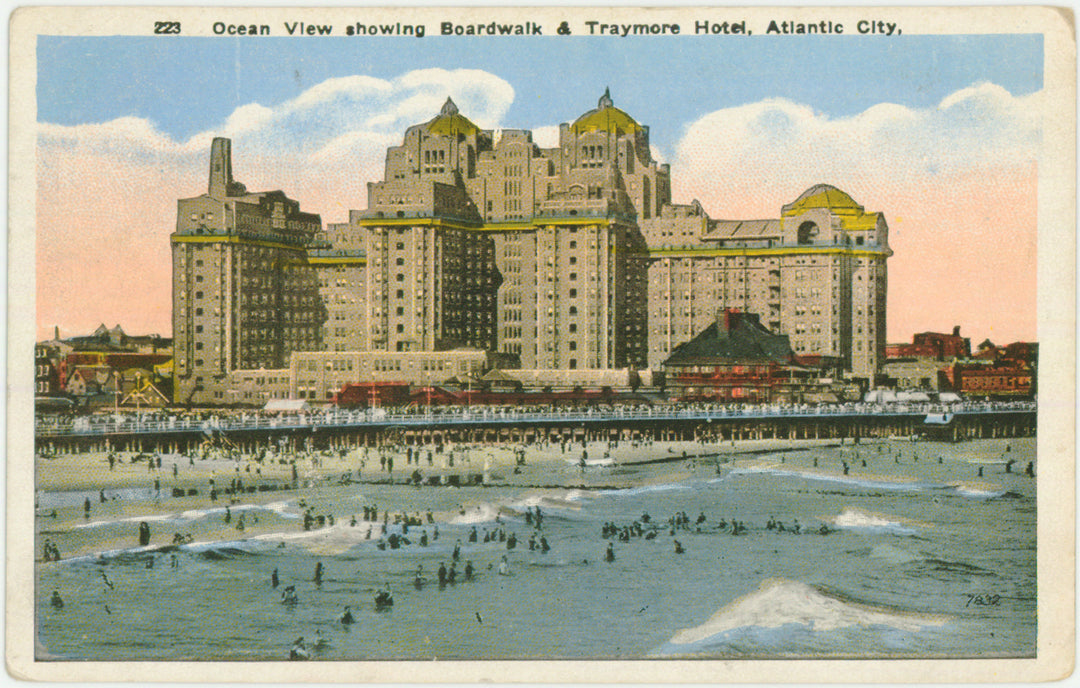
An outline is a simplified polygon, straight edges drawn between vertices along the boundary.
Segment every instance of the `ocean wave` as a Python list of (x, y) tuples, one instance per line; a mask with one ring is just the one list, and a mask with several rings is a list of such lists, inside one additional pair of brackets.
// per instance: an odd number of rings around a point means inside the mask
[(651, 485), (629, 488), (621, 488), (597, 491), (599, 495), (610, 496), (634, 496), (656, 492), (677, 491), (683, 491), (692, 490), (693, 487), (684, 483), (665, 483), (661, 484)]
[(842, 529), (858, 529), (885, 530), (907, 534), (916, 532), (912, 528), (899, 521), (891, 520), (883, 515), (856, 509), (849, 509), (831, 519), (832, 523)]
[(89, 522), (89, 523), (76, 524), (73, 528), (80, 529), (102, 527), (127, 523), (171, 521), (179, 521), (184, 520), (181, 515), (173, 514), (156, 514), (152, 515), (145, 515)]
[[(191, 509), (179, 513), (151, 514), (93, 521), (74, 525), (73, 529), (99, 528), (137, 522), (172, 522), (177, 523), (194, 521), (209, 517), (223, 516), (226, 512), (226, 506), (201, 509)], [(285, 518), (297, 519), (300, 515), (286, 510), (289, 502), (275, 502), (266, 504), (242, 504), (232, 505), (228, 507), (231, 513), (236, 514), (249, 511), (271, 511)]]
[(920, 492), (927, 491), (942, 491), (964, 497), (980, 499), (993, 499), (1016, 494), (999, 489), (994, 485), (963, 483), (930, 483), (911, 480), (891, 480), (859, 478), (854, 476), (782, 469), (771, 466), (752, 466), (732, 470), (728, 475), (756, 474), (763, 473), (783, 477), (792, 477), (815, 481), (837, 483), (867, 489)]
[(801, 629), (819, 632), (854, 627), (870, 628), (879, 627), (914, 633), (932, 626), (940, 626), (949, 621), (948, 617), (899, 610), (885, 606), (856, 601), (838, 593), (793, 580), (774, 578), (764, 580), (756, 591), (740, 597), (721, 609), (702, 625), (677, 632), (667, 644), (670, 652), (691, 652), (723, 642), (725, 634), (741, 629), (758, 628), (777, 629), (792, 625)]

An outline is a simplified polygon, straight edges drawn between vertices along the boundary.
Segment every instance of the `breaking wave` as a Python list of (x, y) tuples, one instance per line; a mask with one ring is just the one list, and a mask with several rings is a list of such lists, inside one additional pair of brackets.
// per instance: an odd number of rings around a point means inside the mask
[(948, 621), (948, 617), (911, 612), (853, 600), (838, 593), (796, 581), (774, 578), (764, 580), (756, 591), (738, 598), (717, 612), (702, 625), (677, 632), (671, 640), (658, 650), (658, 654), (688, 654), (723, 648), (732, 636), (739, 632), (770, 629), (784, 635), (836, 631), (854, 627), (863, 630), (873, 630), (886, 634), (891, 632), (918, 633), (929, 627), (942, 626)]
[(885, 530), (899, 533), (908, 534), (915, 533), (913, 529), (898, 521), (891, 520), (882, 515), (855, 509), (849, 509), (831, 519), (832, 523), (840, 528), (849, 529)]

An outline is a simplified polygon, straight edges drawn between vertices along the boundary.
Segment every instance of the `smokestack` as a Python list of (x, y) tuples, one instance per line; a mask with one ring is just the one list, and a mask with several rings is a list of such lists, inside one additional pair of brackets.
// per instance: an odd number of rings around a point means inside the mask
[(957, 337), (960, 335), (960, 329), (961, 329), (959, 325), (955, 326), (954, 326), (952, 334)]
[(229, 189), (233, 182), (231, 163), (231, 140), (227, 138), (214, 138), (212, 142), (210, 162), (208, 193), (212, 198), (221, 199), (227, 197)]

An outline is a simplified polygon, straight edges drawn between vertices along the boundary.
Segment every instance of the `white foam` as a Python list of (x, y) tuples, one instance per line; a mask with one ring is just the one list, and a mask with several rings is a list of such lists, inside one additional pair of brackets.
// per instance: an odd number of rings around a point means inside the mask
[(907, 532), (915, 532), (910, 528), (898, 521), (891, 520), (883, 515), (864, 511), (857, 509), (849, 509), (831, 519), (833, 524), (840, 528), (857, 529), (882, 529)]
[(669, 642), (682, 645), (700, 642), (734, 629), (752, 627), (777, 628), (789, 624), (804, 625), (815, 631), (825, 631), (852, 626), (885, 626), (905, 631), (916, 632), (928, 626), (940, 626), (948, 621), (948, 617), (894, 611), (890, 609), (852, 602), (825, 593), (812, 586), (796, 581), (774, 578), (764, 580), (756, 591), (735, 600), (721, 609), (702, 625), (678, 632)]
[(495, 504), (485, 503), (483, 504), (467, 508), (465, 514), (457, 514), (448, 521), (452, 524), (467, 525), (491, 522), (501, 513), (501, 507)]
[(125, 518), (97, 521), (75, 525), (74, 528), (77, 529), (100, 527), (125, 523), (144, 522), (169, 521), (182, 520), (182, 515), (178, 516), (175, 514), (160, 514), (156, 515), (152, 515), (134, 516)]
[(1007, 493), (1005, 490), (997, 490), (987, 489), (987, 487), (982, 485), (974, 485), (963, 483), (958, 483), (950, 486), (958, 494), (965, 497), (980, 499), (990, 499), (1000, 497)]
[(682, 483), (666, 483), (662, 484), (652, 485), (633, 488), (623, 488), (598, 491), (601, 495), (624, 496), (632, 496), (654, 492), (675, 491), (689, 490), (694, 489), (690, 486)]

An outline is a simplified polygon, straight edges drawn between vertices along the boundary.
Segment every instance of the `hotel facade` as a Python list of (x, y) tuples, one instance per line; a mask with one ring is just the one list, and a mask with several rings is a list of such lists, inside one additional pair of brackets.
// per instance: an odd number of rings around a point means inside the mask
[[(289, 395), (324, 401), (333, 393), (305, 377), (315, 363), (333, 367), (337, 351), (357, 370), (396, 369), (419, 354), (454, 350), (492, 353), (500, 364), (532, 370), (659, 369), (672, 350), (715, 321), (717, 312), (730, 308), (757, 314), (767, 329), (788, 336), (797, 355), (830, 357), (853, 377), (873, 379), (884, 358), (888, 231), (883, 214), (866, 211), (842, 190), (816, 185), (780, 210), (779, 218), (747, 221), (713, 220), (698, 203), (672, 204), (670, 168), (652, 159), (648, 129), (616, 106), (606, 91), (595, 108), (560, 126), (557, 147), (541, 148), (527, 130), (482, 131), (448, 99), (435, 118), (407, 129), (401, 145), (387, 150), (384, 180), (368, 184), (367, 208), (322, 231), (319, 216), (305, 213), (281, 192), (251, 193), (232, 179), (230, 141), (214, 139), (208, 194), (178, 201), (177, 231), (172, 235), (176, 374), (174, 402), (183, 403), (256, 403), (262, 397)], [(289, 380), (289, 389), (260, 390), (241, 383), (256, 379)]]

